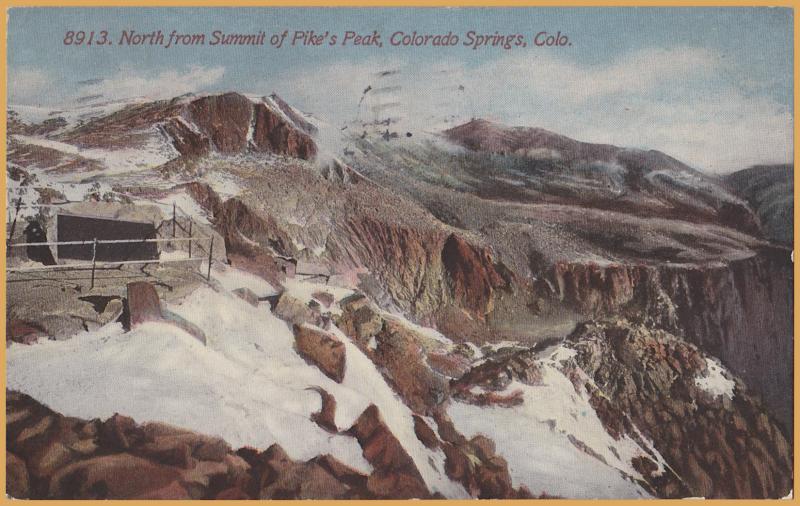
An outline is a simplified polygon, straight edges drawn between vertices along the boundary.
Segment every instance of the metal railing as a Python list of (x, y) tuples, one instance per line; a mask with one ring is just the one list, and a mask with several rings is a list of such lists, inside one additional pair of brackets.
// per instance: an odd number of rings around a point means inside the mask
[(94, 288), (95, 280), (95, 272), (98, 267), (103, 268), (138, 264), (143, 265), (188, 262), (206, 260), (205, 256), (192, 257), (190, 252), (188, 258), (174, 259), (125, 260), (97, 262), (97, 246), (102, 244), (145, 243), (155, 243), (187, 241), (191, 243), (209, 240), (208, 257), (208, 269), (205, 278), (210, 281), (214, 236), (209, 237), (197, 237), (153, 239), (100, 240), (96, 239), (84, 241), (57, 241), (8, 244), (10, 248), (19, 247), (43, 247), (69, 245), (92, 245), (92, 258), (91, 263), (76, 263), (7, 268), (7, 272), (11, 273), (18, 272), (27, 272), (66, 269), (76, 270), (91, 268), (91, 288)]
[[(214, 235), (196, 235), (193, 225), (194, 221), (190, 215), (181, 209), (173, 201), (173, 210), (171, 222), (171, 237), (164, 238), (120, 239), (110, 239), (106, 240), (94, 238), (90, 240), (10, 243), (18, 216), (14, 216), (10, 235), (7, 239), (7, 248), (65, 246), (92, 245), (92, 258), (91, 263), (72, 263), (36, 266), (7, 268), (6, 273), (16, 273), (55, 270), (72, 270), (91, 269), (91, 289), (95, 284), (95, 271), (99, 268), (115, 267), (125, 265), (140, 265), (190, 262), (206, 260), (206, 256), (193, 256), (193, 244), (207, 255), (208, 264), (205, 279), (210, 281), (213, 258)], [(163, 259), (103, 261), (97, 262), (97, 246), (105, 244), (122, 244), (129, 243), (133, 244), (152, 243), (181, 243), (188, 242), (188, 257), (175, 259), (169, 258)], [(187, 221), (185, 226), (179, 222), (179, 211)], [(177, 237), (178, 229), (189, 235), (186, 237)], [(164, 224), (171, 221), (164, 221), (155, 229), (158, 234)], [(208, 250), (203, 247), (208, 240)], [(18, 214), (20, 199), (16, 209)]]

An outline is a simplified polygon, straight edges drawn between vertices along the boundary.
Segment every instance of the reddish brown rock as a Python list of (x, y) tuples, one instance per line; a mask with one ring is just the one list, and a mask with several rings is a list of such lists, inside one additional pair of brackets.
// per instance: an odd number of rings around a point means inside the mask
[(209, 138), (213, 147), (219, 152), (228, 154), (239, 153), (245, 150), (247, 146), (247, 137), (251, 122), (253, 106), (252, 102), (245, 96), (235, 93), (220, 94), (198, 98), (187, 105), (187, 109), (191, 120), (201, 132)]
[(379, 498), (406, 499), (411, 498), (429, 498), (430, 494), (414, 462), (384, 422), (376, 405), (370, 405), (359, 417), (347, 432), (357, 438), (362, 449), (364, 457), (374, 467), (374, 472), (370, 475), (367, 485), (368, 489)]
[(174, 498), (183, 495), (179, 498), (189, 498), (186, 494), (178, 494), (168, 487), (180, 477), (180, 473), (172, 468), (154, 463), (143, 458), (127, 454), (117, 454), (97, 457), (72, 463), (59, 470), (51, 477), (48, 496), (69, 499), (132, 499), (145, 497), (150, 498)]
[[(225, 239), (226, 250), (231, 253), (238, 253), (247, 255), (259, 250), (264, 255), (267, 246), (281, 255), (288, 256), (295, 254), (295, 249), (289, 236), (278, 225), (273, 218), (265, 213), (255, 211), (238, 198), (231, 198), (223, 203), (221, 207), (214, 217), (214, 224), (216, 229)], [(253, 242), (265, 247), (260, 249), (254, 248)]]
[(175, 189), (183, 188), (202, 208), (210, 213), (213, 218), (217, 216), (222, 210), (223, 201), (213, 188), (206, 183), (198, 181), (191, 181), (191, 182), (176, 186)]
[(299, 354), (315, 365), (327, 376), (339, 383), (343, 382), (346, 366), (346, 357), (344, 344), (332, 334), (323, 330), (303, 325), (294, 325), (295, 345)]
[(320, 466), (340, 481), (350, 487), (354, 491), (356, 495), (362, 498), (366, 498), (370, 495), (367, 491), (367, 476), (360, 472), (344, 464), (332, 456), (327, 454), (313, 458), (312, 461)]
[[(358, 494), (349, 485), (339, 480), (324, 466), (319, 461), (299, 462), (293, 461), (279, 445), (272, 445), (269, 449), (254, 457), (255, 475), (259, 477), (256, 487), (256, 496), (261, 499), (342, 499), (351, 497)], [(344, 466), (339, 463), (334, 467), (339, 467)]]
[(153, 285), (147, 282), (133, 282), (127, 284), (127, 295), (131, 327), (150, 321), (159, 321), (163, 319), (159, 297)]
[(319, 387), (310, 388), (320, 394), (322, 403), (320, 411), (312, 414), (311, 419), (321, 427), (331, 433), (338, 433), (338, 429), (335, 422), (336, 404), (335, 398), (325, 390)]
[(487, 250), (474, 247), (457, 235), (453, 234), (448, 237), (443, 247), (441, 255), (442, 261), (452, 283), (454, 297), (460, 303), (462, 307), (470, 309), (478, 318), (482, 318), (493, 309), (493, 289), (507, 285), (506, 281), (496, 268), (490, 254)]
[(100, 434), (100, 438), (106, 445), (117, 448), (121, 450), (129, 450), (133, 442), (137, 442), (142, 439), (142, 435), (133, 419), (119, 414), (115, 414), (101, 425)]
[(166, 134), (172, 139), (172, 143), (176, 150), (183, 156), (187, 158), (196, 158), (208, 154), (212, 149), (212, 144), (209, 138), (194, 130), (186, 123), (177, 119), (169, 119), (163, 123), (163, 128)]
[[(379, 367), (387, 381), (413, 411), (424, 414), (428, 413), (435, 407), (441, 404), (448, 397), (448, 384), (444, 377), (436, 373), (427, 365), (425, 355), (417, 340), (418, 336), (411, 329), (394, 319), (383, 319), (367, 304), (352, 306), (357, 302), (344, 300), (345, 309), (339, 321), (340, 328), (350, 336), (355, 332), (355, 337), (351, 337), (361, 348)], [(369, 334), (375, 331), (375, 347), (370, 346), (369, 341), (365, 339), (365, 328), (370, 328)]]
[(418, 439), (428, 448), (438, 448), (440, 443), (435, 433), (425, 421), (418, 415), (414, 414), (413, 417), (415, 433)]
[(19, 319), (9, 318), (7, 325), (6, 334), (7, 345), (11, 341), (27, 345), (36, 343), (39, 339), (48, 337), (46, 331), (37, 324), (20, 320)]
[(464, 357), (460, 355), (444, 353), (429, 353), (427, 356), (427, 363), (434, 371), (451, 378), (459, 378), (470, 369), (470, 361)]
[(16, 499), (27, 499), (30, 495), (30, 485), (28, 473), (25, 462), (21, 459), (12, 453), (7, 451), (6, 454), (6, 491), (9, 496)]
[(272, 111), (263, 104), (256, 104), (254, 110), (255, 122), (253, 132), (253, 141), (258, 150), (288, 155), (303, 159), (312, 159), (316, 154), (316, 146), (310, 136), (303, 132), (296, 129), (282, 119), (280, 115)]
[(103, 422), (96, 420), (88, 422), (74, 418), (63, 417), (25, 395), (7, 391), (7, 434), (8, 438), (7, 489), (20, 497), (26, 496), (35, 499), (111, 498), (126, 499), (169, 499), (212, 498), (225, 489), (236, 487), (245, 489), (250, 480), (249, 464), (230, 452), (229, 446), (221, 439), (158, 423), (139, 426), (129, 417), (116, 415)]

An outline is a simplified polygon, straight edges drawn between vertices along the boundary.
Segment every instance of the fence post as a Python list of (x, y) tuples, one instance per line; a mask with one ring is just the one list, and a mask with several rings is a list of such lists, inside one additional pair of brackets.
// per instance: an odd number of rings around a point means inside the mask
[(193, 244), (192, 235), (192, 225), (193, 221), (191, 219), (189, 222), (189, 228), (188, 233), (189, 233), (188, 250), (189, 257), (191, 260), (192, 256), (192, 242)]
[(98, 241), (96, 237), (95, 236), (93, 243), (92, 269), (91, 272), (91, 286), (90, 290), (94, 288), (95, 276), (96, 254)]
[(17, 220), (22, 203), (21, 195), (18, 199), (13, 220), (7, 241), (7, 248), (11, 243), (12, 238), (13, 240), (13, 235), (15, 231)]
[(176, 205), (174, 201), (173, 203), (173, 207), (172, 228), (172, 237), (175, 238), (176, 236)]
[(208, 266), (207, 277), (206, 275), (207, 281), (210, 281), (211, 267), (212, 259), (213, 245), (214, 237), (212, 234), (211, 238), (209, 250)]

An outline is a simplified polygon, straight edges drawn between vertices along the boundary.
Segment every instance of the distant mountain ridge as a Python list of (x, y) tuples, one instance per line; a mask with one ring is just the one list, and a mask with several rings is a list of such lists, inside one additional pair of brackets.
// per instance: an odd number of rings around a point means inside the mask
[(793, 228), (794, 169), (793, 165), (783, 164), (781, 165), (759, 165), (744, 169), (725, 176), (724, 181), (739, 195), (748, 201), (755, 211), (763, 227), (765, 235), (772, 240), (781, 243), (791, 245), (794, 237)]

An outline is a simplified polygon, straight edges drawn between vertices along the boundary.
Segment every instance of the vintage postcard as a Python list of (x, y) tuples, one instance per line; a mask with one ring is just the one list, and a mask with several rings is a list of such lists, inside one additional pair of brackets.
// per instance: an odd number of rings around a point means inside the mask
[(15, 7), (7, 10), (6, 263), (6, 495), (15, 499), (508, 499), (793, 498), (793, 378), (794, 20), (791, 8), (544, 8), (376, 8), (270, 7)]

